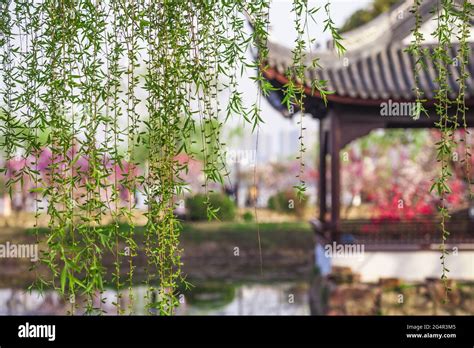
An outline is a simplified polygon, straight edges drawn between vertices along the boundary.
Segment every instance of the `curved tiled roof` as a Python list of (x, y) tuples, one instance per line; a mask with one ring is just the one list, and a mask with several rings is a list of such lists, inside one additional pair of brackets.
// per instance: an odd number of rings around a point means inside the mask
[[(415, 86), (413, 74), (414, 64), (413, 57), (405, 50), (411, 39), (411, 31), (414, 25), (414, 16), (409, 12), (412, 1), (408, 0), (401, 3), (390, 11), (359, 28), (345, 34), (344, 41), (347, 51), (344, 57), (338, 57), (334, 51), (319, 52), (307, 55), (308, 65), (315, 56), (319, 57), (320, 69), (308, 69), (305, 73), (305, 85), (309, 87), (313, 79), (323, 79), (328, 81), (328, 89), (336, 92), (327, 99), (337, 102), (349, 104), (369, 104), (388, 99), (401, 100), (413, 100), (415, 96), (413, 90)], [(284, 83), (286, 70), (292, 65), (292, 54), (290, 49), (274, 42), (269, 42), (268, 64), (270, 68), (265, 73), (268, 79)], [(433, 61), (429, 55), (424, 58), (427, 69), (421, 72), (419, 84), (427, 99), (433, 99), (436, 88), (436, 79), (437, 75)], [(474, 42), (470, 42), (471, 52), (468, 68), (470, 75), (467, 82), (466, 98), (474, 98)], [(458, 64), (453, 64), (448, 67), (450, 74), (451, 98), (455, 98), (458, 90), (458, 80), (460, 68)], [(436, 1), (432, 0), (425, 0), (421, 12), (425, 25), (432, 17), (429, 13)], [(429, 32), (425, 37), (424, 47), (432, 53), (437, 43), (429, 40)], [(453, 58), (457, 55), (458, 42), (453, 42), (450, 53)]]

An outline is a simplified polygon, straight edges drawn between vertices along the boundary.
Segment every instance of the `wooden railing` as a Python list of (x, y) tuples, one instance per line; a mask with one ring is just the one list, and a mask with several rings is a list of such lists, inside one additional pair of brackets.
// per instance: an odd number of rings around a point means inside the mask
[[(381, 244), (401, 244), (422, 245), (437, 244), (441, 242), (441, 232), (439, 220), (421, 220), (407, 221), (385, 220), (381, 221), (371, 220), (341, 220), (342, 243), (350, 243), (354, 242), (358, 243)], [(447, 229), (450, 234), (448, 238), (449, 245), (458, 244), (474, 244), (474, 221), (466, 220), (456, 220), (447, 223)]]

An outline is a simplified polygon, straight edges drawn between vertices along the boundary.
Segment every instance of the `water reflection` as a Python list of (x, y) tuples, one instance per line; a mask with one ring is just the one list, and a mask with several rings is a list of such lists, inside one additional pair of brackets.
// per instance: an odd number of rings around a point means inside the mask
[[(207, 283), (195, 284), (194, 288), (183, 293), (181, 297), (181, 306), (176, 310), (177, 315), (309, 315), (308, 294), (308, 287), (307, 283), (279, 282), (277, 283), (246, 283), (242, 284), (220, 283)], [(29, 315), (66, 314), (71, 304), (66, 302), (55, 291), (47, 291), (42, 296), (37, 292), (33, 291), (29, 293), (24, 290), (15, 289), (0, 289), (0, 315)], [(108, 314), (116, 314), (116, 308), (113, 304), (116, 300), (116, 291), (107, 289), (102, 295), (102, 304), (99, 298), (96, 305)], [(135, 299), (133, 309), (135, 314), (146, 314), (146, 304), (144, 299), (147, 291), (146, 286), (138, 286), (133, 289), (133, 295)], [(126, 290), (122, 294), (121, 307), (127, 309), (129, 296)], [(82, 314), (79, 310), (76, 314)]]
[(34, 291), (30, 293), (24, 290), (16, 289), (0, 289), (0, 315), (32, 315), (65, 314), (65, 303), (58, 293), (51, 291), (45, 292), (42, 296), (37, 292)]

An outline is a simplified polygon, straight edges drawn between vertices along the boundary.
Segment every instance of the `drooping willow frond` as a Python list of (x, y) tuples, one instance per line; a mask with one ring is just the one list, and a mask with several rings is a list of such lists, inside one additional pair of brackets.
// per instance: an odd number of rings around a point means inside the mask
[[(133, 285), (136, 266), (134, 260), (140, 251), (134, 225), (139, 192), (145, 197), (147, 223), (143, 241), (146, 260), (147, 306), (149, 313), (171, 314), (178, 304), (177, 289), (185, 280), (182, 274), (179, 243), (180, 224), (174, 211), (187, 186), (181, 177), (188, 169), (187, 163), (176, 159), (181, 155), (203, 159), (204, 192), (212, 193), (214, 182), (222, 186), (227, 173), (221, 131), (224, 120), (239, 116), (255, 130), (262, 121), (259, 96), (253, 106), (244, 105), (238, 83), (244, 68), (257, 68), (255, 81), (261, 89), (272, 88), (263, 75), (267, 49), (269, 1), (208, 1), (204, 2), (139, 0), (98, 2), (90, 0), (30, 1), (1, 1), (2, 123), (2, 146), (6, 161), (19, 161), (24, 164), (18, 171), (4, 170), (11, 191), (19, 183), (34, 193), (36, 202), (45, 199), (49, 221), (41, 262), (51, 269), (50, 285), (62, 293), (70, 304), (70, 312), (102, 313), (102, 294), (108, 279), (104, 263), (104, 254), (111, 253), (115, 259), (111, 283), (118, 291), (114, 302), (118, 313), (133, 312)], [(201, 153), (195, 153), (190, 139), (198, 133), (201, 138)], [(129, 287), (129, 308), (122, 306), (123, 286)], [(248, 49), (253, 45), (260, 54), (256, 62), (249, 60)], [(206, 199), (208, 216), (213, 219), (218, 209)], [(223, 107), (218, 97), (226, 89), (229, 93), (229, 103)], [(143, 148), (146, 154), (144, 161), (139, 164), (138, 153)], [(253, 30), (248, 30), (244, 22), (252, 17)], [(127, 263), (128, 271), (124, 274), (122, 263)], [(123, 222), (130, 226), (124, 231), (121, 227)]]

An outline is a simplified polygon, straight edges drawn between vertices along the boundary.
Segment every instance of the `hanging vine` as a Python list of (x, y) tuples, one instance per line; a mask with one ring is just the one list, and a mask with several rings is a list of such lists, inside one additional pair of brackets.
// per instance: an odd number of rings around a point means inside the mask
[(446, 258), (449, 253), (446, 247), (446, 241), (449, 235), (449, 231), (447, 230), (446, 223), (450, 216), (446, 203), (447, 194), (451, 192), (448, 182), (452, 174), (449, 162), (456, 145), (454, 138), (454, 132), (458, 126), (458, 122), (456, 118), (450, 115), (450, 110), (451, 101), (449, 98), (450, 89), (449, 82), (449, 71), (447, 67), (453, 63), (452, 59), (449, 55), (450, 41), (452, 34), (452, 29), (453, 17), (451, 16), (453, 4), (451, 0), (443, 0), (436, 10), (437, 20), (437, 28), (433, 34), (438, 40), (438, 44), (434, 51), (433, 61), (438, 73), (436, 81), (438, 85), (435, 95), (436, 105), (435, 103), (436, 110), (439, 120), (436, 124), (441, 130), (441, 139), (437, 146), (437, 156), (438, 160), (441, 164), (441, 172), (439, 177), (434, 180), (433, 188), (440, 197), (441, 201), (440, 208), (442, 237), (440, 246), (441, 254), (442, 273), (441, 278), (445, 284), (446, 294), (450, 289), (447, 283), (449, 269), (446, 267)]
[[(452, 175), (450, 161), (457, 144), (454, 136), (461, 123), (464, 129), (463, 140), (465, 148), (464, 159), (469, 195), (471, 191), (470, 184), (470, 150), (466, 140), (469, 133), (466, 117), (465, 91), (466, 87), (466, 81), (469, 76), (467, 69), (469, 54), (470, 21), (472, 14), (472, 4), (468, 1), (463, 1), (460, 9), (454, 0), (439, 0), (430, 13), (435, 17), (437, 25), (435, 31), (431, 34), (437, 41), (431, 57), (436, 72), (435, 109), (438, 120), (435, 124), (441, 133), (441, 140), (436, 144), (437, 150), (437, 158), (440, 165), (440, 174), (434, 181), (431, 190), (436, 192), (440, 198), (439, 212), (441, 219), (441, 242), (440, 246), (442, 271), (441, 278), (445, 287), (445, 300), (447, 300), (449, 291), (448, 278), (447, 257), (449, 253), (446, 246), (446, 242), (450, 234), (447, 228), (447, 222), (450, 217), (447, 202), (447, 198), (451, 191), (449, 181)], [(421, 31), (421, 26), (423, 19), (420, 12), (422, 1), (414, 0), (411, 11), (415, 18), (415, 26), (413, 30), (413, 39), (407, 50), (414, 58), (414, 70), (416, 105), (414, 119), (418, 119), (422, 113), (428, 116), (428, 112), (424, 105), (426, 101), (420, 86), (420, 73), (427, 68), (426, 60), (430, 56), (427, 48), (423, 48), (424, 37)], [(451, 71), (449, 67), (453, 65), (459, 65), (459, 72), (457, 96), (453, 102), (451, 96), (453, 92), (450, 86)], [(454, 59), (449, 53), (452, 45), (451, 40), (455, 35), (459, 41), (457, 55)], [(455, 104), (455, 112), (452, 111), (452, 104)]]
[(427, 49), (423, 49), (424, 36), (421, 30), (422, 21), (423, 19), (420, 13), (420, 7), (422, 3), (422, 0), (414, 0), (413, 4), (410, 10), (415, 19), (415, 24), (413, 30), (412, 29), (413, 38), (406, 51), (412, 55), (414, 60), (414, 69), (413, 73), (415, 85), (414, 88), (416, 108), (415, 109), (412, 116), (415, 120), (419, 119), (422, 114), (429, 116), (424, 104), (426, 100), (423, 95), (423, 91), (420, 87), (420, 75), (427, 67), (424, 59), (429, 56)]
[[(306, 93), (305, 88), (307, 84), (306, 72), (309, 68), (313, 69), (320, 68), (319, 59), (312, 51), (312, 46), (316, 39), (310, 35), (309, 28), (310, 21), (317, 23), (314, 16), (321, 9), (317, 8), (309, 7), (307, 0), (293, 0), (292, 12), (295, 14), (294, 25), (297, 36), (295, 42), (295, 47), (292, 51), (293, 57), (292, 56), (293, 65), (287, 71), (286, 76), (289, 80), (283, 87), (284, 97), (282, 102), (291, 114), (295, 109), (299, 111), (299, 152), (297, 159), (299, 162), (299, 173), (297, 174), (298, 184), (294, 186), (297, 196), (300, 201), (304, 199), (306, 190), (306, 184), (303, 177), (305, 168), (304, 154), (306, 150), (304, 143), (304, 132), (306, 129), (303, 124), (305, 111), (305, 101)], [(331, 17), (330, 6), (329, 0), (324, 7), (326, 18), (324, 22), (324, 31), (330, 32), (333, 45), (338, 55), (341, 56), (345, 53), (345, 48), (342, 43), (343, 39), (333, 21)], [(327, 104), (327, 96), (334, 92), (327, 90), (327, 80), (313, 79), (310, 84), (312, 94), (318, 93), (321, 97), (326, 106)]]
[(474, 5), (468, 0), (463, 0), (461, 9), (453, 13), (458, 14), (457, 20), (459, 21), (458, 30), (456, 36), (459, 42), (459, 46), (456, 57), (459, 67), (459, 76), (457, 80), (459, 86), (456, 101), (456, 110), (455, 119), (462, 119), (462, 126), (464, 130), (462, 141), (464, 144), (464, 157), (462, 161), (465, 166), (465, 171), (467, 180), (469, 199), (472, 199), (471, 176), (471, 151), (467, 139), (470, 134), (468, 127), (466, 116), (466, 113), (468, 109), (466, 105), (466, 96), (465, 92), (466, 88), (466, 82), (470, 75), (468, 69), (470, 49), (469, 46), (469, 39), (471, 30), (470, 25), (471, 17), (474, 9)]
[(289, 81), (285, 86), (285, 97), (283, 101), (290, 110), (295, 107), (299, 110), (300, 118), (298, 122), (299, 128), (299, 154), (296, 159), (299, 161), (300, 169), (298, 175), (299, 184), (294, 186), (296, 190), (297, 196), (300, 201), (304, 199), (306, 190), (306, 184), (303, 178), (304, 170), (304, 153), (306, 150), (303, 140), (303, 133), (305, 129), (303, 124), (303, 120), (305, 111), (304, 103), (305, 95), (305, 75), (306, 67), (305, 63), (307, 47), (304, 35), (307, 25), (308, 2), (294, 0), (292, 11), (295, 15), (294, 23), (297, 35), (295, 42), (295, 47), (293, 50), (293, 58), (294, 66), (288, 70), (287, 75)]

